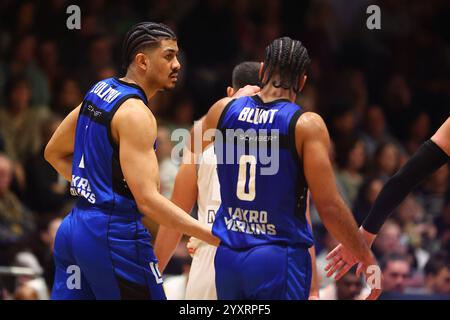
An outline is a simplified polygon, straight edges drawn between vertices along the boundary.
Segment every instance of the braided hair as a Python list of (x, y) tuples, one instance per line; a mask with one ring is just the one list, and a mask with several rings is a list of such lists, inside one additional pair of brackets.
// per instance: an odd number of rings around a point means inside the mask
[(122, 47), (122, 52), (123, 66), (125, 70), (130, 64), (139, 50), (142, 50), (143, 47), (154, 46), (158, 44), (160, 40), (169, 39), (176, 40), (177, 38), (174, 32), (167, 26), (165, 24), (152, 22), (143, 22), (133, 25), (125, 36)]
[(300, 41), (292, 39), (288, 37), (284, 37), (274, 40), (265, 50), (265, 59), (260, 81), (262, 88), (269, 83), (276, 72), (279, 75), (280, 79), (279, 81), (275, 80), (272, 81), (272, 85), (277, 88), (289, 89), (293, 89), (295, 93), (299, 93), (299, 79), (306, 71), (311, 61), (306, 48)]

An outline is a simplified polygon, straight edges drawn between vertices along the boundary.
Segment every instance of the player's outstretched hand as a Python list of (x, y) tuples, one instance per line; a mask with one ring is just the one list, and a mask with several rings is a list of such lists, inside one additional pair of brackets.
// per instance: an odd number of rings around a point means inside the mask
[(350, 270), (358, 261), (356, 257), (347, 249), (341, 244), (340, 244), (330, 252), (325, 258), (329, 261), (325, 269), (327, 272), (326, 276), (331, 277), (335, 275), (334, 279), (338, 280)]
[[(329, 262), (325, 269), (328, 278), (335, 274), (334, 280), (340, 280), (358, 261), (354, 255), (341, 244), (340, 244), (328, 254), (326, 258)], [(370, 295), (365, 300), (374, 300), (378, 298), (382, 291), (381, 287), (382, 279), (381, 271), (376, 260), (372, 255), (372, 260), (365, 265), (359, 262), (356, 274), (358, 276), (364, 272), (366, 281), (371, 289)]]
[(245, 96), (251, 96), (256, 94), (260, 92), (260, 90), (261, 90), (259, 86), (247, 85), (246, 86), (239, 89), (233, 96), (233, 98), (239, 98)]
[[(329, 262), (325, 269), (327, 272), (327, 277), (335, 276), (334, 280), (338, 280), (353, 267), (356, 263), (361, 262), (346, 248), (342, 244), (338, 244), (326, 257)], [(362, 226), (359, 231), (365, 240), (367, 244), (371, 247), (377, 235), (366, 231)], [(363, 266), (359, 264), (358, 269), (358, 275), (362, 270)], [(373, 261), (376, 265), (376, 261), (373, 257)], [(368, 262), (367, 265), (371, 265)]]

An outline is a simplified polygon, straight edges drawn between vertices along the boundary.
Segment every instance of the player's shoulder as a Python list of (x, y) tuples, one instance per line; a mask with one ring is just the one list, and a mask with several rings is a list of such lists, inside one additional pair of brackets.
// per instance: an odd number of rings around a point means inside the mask
[(305, 112), (300, 115), (297, 121), (296, 126), (296, 132), (301, 132), (302, 136), (307, 136), (311, 135), (312, 136), (323, 135), (323, 134), (327, 135), (328, 131), (325, 123), (322, 117), (318, 114), (314, 112)]
[(211, 106), (204, 120), (205, 123), (207, 127), (216, 127), (219, 119), (227, 105), (229, 105), (234, 99), (235, 98), (226, 97), (219, 100)]
[(229, 97), (225, 97), (217, 101), (210, 109), (210, 111), (215, 112), (221, 111), (228, 105), (232, 102), (238, 98)]
[(132, 120), (138, 120), (142, 117), (147, 117), (154, 118), (153, 114), (146, 104), (139, 98), (130, 98), (123, 102), (122, 106), (118, 109), (116, 113), (118, 117), (125, 118)]
[(143, 101), (137, 98), (130, 98), (125, 101), (122, 105), (116, 112), (113, 117), (112, 121), (113, 127), (123, 126), (130, 127), (136, 129), (139, 127), (151, 125), (151, 126), (156, 125), (156, 120), (151, 110), (147, 107)]

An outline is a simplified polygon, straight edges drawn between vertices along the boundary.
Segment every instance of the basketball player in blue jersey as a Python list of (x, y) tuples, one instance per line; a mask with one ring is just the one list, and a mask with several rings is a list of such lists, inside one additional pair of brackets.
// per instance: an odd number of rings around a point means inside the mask
[(218, 239), (214, 237), (208, 229), (161, 195), (159, 191), (158, 166), (154, 148), (157, 129), (155, 118), (147, 105), (148, 101), (157, 91), (174, 88), (180, 66), (177, 58), (178, 48), (175, 34), (164, 24), (145, 22), (133, 26), (125, 37), (123, 45), (124, 64), (127, 70), (126, 76), (122, 78), (109, 78), (96, 83), (85, 96), (83, 102), (66, 117), (49, 142), (45, 151), (45, 158), (55, 169), (71, 183), (70, 192), (79, 198), (74, 208), (64, 220), (57, 233), (54, 250), (56, 269), (55, 279), (52, 295), (52, 299), (165, 299), (161, 277), (150, 241), (150, 235), (141, 222), (143, 216), (214, 245), (218, 245)]
[[(172, 195), (171, 201), (187, 212), (191, 212), (196, 202), (198, 206), (198, 220), (211, 229), (216, 212), (220, 204), (220, 188), (217, 176), (214, 151), (212, 146), (203, 152), (198, 159), (186, 146), (183, 151), (183, 161), (177, 174)], [(188, 244), (197, 244), (190, 269), (186, 289), (185, 300), (217, 300), (215, 285), (214, 260), (216, 247), (192, 238)], [(181, 239), (182, 234), (173, 229), (160, 226), (155, 242), (155, 253), (158, 259), (161, 273), (163, 272)], [(260, 64), (256, 62), (242, 62), (234, 68), (232, 74), (232, 87), (227, 87), (227, 96), (231, 97), (242, 87), (249, 85), (257, 86), (259, 82), (258, 74)], [(201, 121), (196, 121), (195, 126), (201, 125)]]
[[(212, 106), (203, 122), (203, 137), (216, 130), (214, 145), (218, 163), (217, 169), (220, 186), (221, 203), (213, 227), (213, 234), (221, 239), (215, 258), (216, 286), (219, 299), (307, 299), (310, 291), (311, 275), (311, 259), (307, 249), (313, 245), (311, 230), (305, 216), (307, 204), (307, 192), (309, 188), (322, 221), (332, 235), (347, 246), (366, 266), (377, 265), (373, 255), (359, 232), (351, 213), (338, 193), (329, 156), (330, 140), (326, 126), (319, 115), (309, 112), (304, 112), (294, 101), (306, 82), (305, 73), (310, 62), (306, 48), (298, 41), (285, 37), (274, 40), (266, 49), (265, 59), (260, 72), (261, 91), (256, 95), (236, 99), (228, 98), (221, 99)], [(271, 152), (271, 159), (278, 157), (279, 166), (275, 173), (267, 174), (268, 163), (261, 158), (261, 148), (269, 149), (265, 141), (278, 142), (279, 149)], [(373, 299), (379, 296), (380, 290), (374, 288), (368, 298)], [(204, 138), (202, 143), (203, 149), (211, 142)]]
[[(217, 210), (220, 205), (220, 187), (217, 175), (214, 149), (211, 144), (201, 155), (198, 160), (188, 147), (184, 149), (184, 157), (176, 178), (171, 201), (187, 212), (191, 212), (196, 202), (198, 206), (198, 220), (211, 227), (214, 221)], [(191, 238), (188, 244), (193, 258), (187, 282), (185, 300), (217, 300), (215, 281), (214, 259), (217, 248), (195, 238)], [(227, 97), (233, 97), (239, 89), (248, 85), (259, 86), (259, 76), (260, 62), (242, 62), (234, 68), (232, 74), (232, 86), (227, 87)], [(161, 225), (158, 232), (155, 243), (155, 253), (159, 261), (160, 270), (163, 272), (183, 234)], [(316, 275), (316, 268), (314, 247), (310, 247), (310, 253), (312, 257), (313, 278), (310, 299), (318, 299), (318, 281)], [(203, 118), (195, 123), (196, 127), (200, 126)], [(311, 225), (308, 208), (306, 214), (309, 223)]]

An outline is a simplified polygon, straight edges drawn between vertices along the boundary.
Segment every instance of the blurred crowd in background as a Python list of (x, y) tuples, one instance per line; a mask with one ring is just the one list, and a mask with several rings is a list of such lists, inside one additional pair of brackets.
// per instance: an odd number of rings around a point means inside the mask
[[(81, 30), (66, 29), (67, 7), (73, 3), (65, 0), (27, 1), (2, 0), (0, 4), (0, 266), (17, 266), (30, 268), (36, 275), (9, 276), (0, 269), (0, 297), (7, 299), (47, 299), (53, 280), (52, 246), (61, 218), (71, 210), (74, 200), (68, 193), (68, 184), (43, 159), (44, 147), (61, 120), (82, 101), (84, 92), (97, 81), (104, 78), (124, 75), (120, 61), (121, 40), (128, 28), (136, 22), (147, 20), (167, 23), (177, 33), (182, 71), (175, 91), (158, 93), (148, 104), (158, 119), (158, 154), (163, 194), (170, 197), (178, 167), (171, 159), (171, 131), (176, 128), (188, 128), (218, 99), (225, 96), (233, 67), (241, 61), (263, 61), (265, 46), (277, 37), (286, 35), (302, 41), (308, 49), (312, 61), (306, 86), (297, 101), (305, 110), (318, 112), (325, 119), (333, 142), (332, 158), (339, 188), (358, 223), (362, 222), (384, 184), (450, 114), (450, 2), (446, 0), (314, 0), (308, 1), (230, 0), (78, 1), (81, 11)], [(383, 268), (385, 299), (406, 299), (416, 297), (441, 298), (450, 295), (450, 223), (449, 166), (445, 165), (416, 189), (398, 208), (380, 232), (373, 249)], [(365, 289), (354, 270), (338, 282), (325, 277), (326, 255), (337, 243), (322, 226), (313, 205), (313, 222), (322, 297), (330, 299), (358, 299)], [(189, 269), (190, 259), (183, 241), (165, 272), (182, 284)], [(368, 30), (366, 9), (372, 3), (381, 7), (381, 30)], [(168, 296), (183, 297), (179, 292), (168, 285)]]

